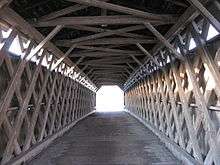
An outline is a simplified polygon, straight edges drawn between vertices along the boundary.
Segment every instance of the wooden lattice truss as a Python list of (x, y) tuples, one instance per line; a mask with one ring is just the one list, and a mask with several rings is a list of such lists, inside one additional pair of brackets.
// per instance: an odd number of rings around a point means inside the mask
[[(125, 85), (125, 101), (126, 109), (137, 115), (138, 117), (142, 118), (145, 123), (161, 137), (165, 136), (164, 140), (167, 145), (178, 157), (186, 162), (194, 164), (220, 164), (219, 124), (219, 113), (220, 109), (219, 104), (220, 77), (219, 68), (220, 44), (218, 39), (208, 42), (206, 41), (209, 26), (214, 26), (219, 33), (219, 20), (213, 19), (213, 15), (208, 15), (206, 10), (199, 7), (201, 15), (195, 15), (188, 23), (178, 27), (178, 31), (174, 25), (175, 33), (166, 33), (167, 40), (156, 31), (151, 25), (146, 25), (158, 38), (165, 47), (159, 46), (154, 48), (154, 54), (145, 52), (148, 57), (145, 62), (127, 81)], [(192, 39), (195, 40), (196, 48), (191, 51), (189, 47)], [(220, 13), (219, 10), (215, 12)], [(171, 145), (173, 141), (175, 144)]]
[[(95, 103), (95, 93), (89, 89), (73, 79), (72, 72), (68, 72), (70, 68), (65, 62), (53, 69), (57, 62), (57, 57), (45, 48), (43, 47), (54, 34), (60, 30), (60, 26), (56, 27), (47, 37), (38, 44), (36, 44), (36, 41), (21, 33), (15, 28), (8, 29), (7, 24), (1, 24), (1, 31), (0, 40), (2, 46), (0, 52), (0, 94), (1, 98), (0, 103), (0, 154), (1, 164), (12, 163), (20, 163), (25, 160), (30, 158), (29, 156), (35, 153), (34, 155), (48, 145), (43, 142), (49, 143), (55, 138), (67, 130), (75, 121), (93, 110)], [(22, 55), (17, 57), (8, 51), (12, 43), (16, 38), (22, 51)], [(2, 32), (7, 31), (10, 33), (8, 37), (3, 37)], [(12, 159), (18, 156), (19, 154), (19, 159)]]
[(167, 136), (170, 140), (175, 142), (183, 151), (181, 152), (186, 152), (196, 159), (197, 163), (206, 164), (219, 164), (220, 161), (219, 156), (220, 149), (219, 136), (219, 116), (220, 108), (219, 99), (220, 93), (219, 66), (218, 62), (220, 57), (220, 52), (219, 41), (207, 47), (203, 46), (199, 48), (195, 51), (196, 55), (185, 59), (185, 62), (174, 62), (159, 70), (154, 72), (143, 80), (139, 81), (136, 85), (126, 91), (125, 100), (126, 109), (136, 114), (157, 129)]

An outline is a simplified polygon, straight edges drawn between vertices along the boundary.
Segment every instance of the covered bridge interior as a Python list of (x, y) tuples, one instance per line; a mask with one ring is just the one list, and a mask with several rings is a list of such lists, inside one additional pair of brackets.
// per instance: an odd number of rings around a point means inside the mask
[[(50, 145), (55, 145), (54, 140), (62, 136), (65, 132), (73, 130), (76, 125), (87, 121), (92, 130), (92, 123), (104, 118), (109, 119), (105, 115), (100, 118), (92, 116), (94, 112), (96, 100), (96, 92), (104, 85), (118, 85), (124, 92), (124, 97), (126, 113), (122, 116), (112, 116), (112, 124), (116, 127), (118, 120), (124, 121), (132, 116), (137, 119), (161, 141), (177, 160), (175, 164), (196, 164), (219, 165), (220, 161), (220, 47), (220, 2), (215, 0), (81, 0), (0, 0), (0, 164), (23, 164), (29, 161)], [(127, 122), (128, 126), (134, 123), (132, 119)], [(146, 164), (143, 162), (133, 162), (133, 164)], [(80, 164), (73, 161), (66, 164)], [(159, 157), (164, 157), (162, 152)], [(101, 124), (105, 125), (104, 119)], [(83, 130), (84, 127), (77, 127)], [(96, 119), (88, 119), (92, 117)]]

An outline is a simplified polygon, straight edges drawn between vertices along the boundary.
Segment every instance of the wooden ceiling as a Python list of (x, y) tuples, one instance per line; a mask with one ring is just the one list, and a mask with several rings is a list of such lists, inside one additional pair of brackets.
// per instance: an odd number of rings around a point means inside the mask
[(52, 42), (72, 60), (97, 86), (106, 85), (117, 85), (122, 86), (133, 71), (143, 63), (143, 59), (146, 59), (147, 55), (158, 42), (158, 38), (151, 29), (147, 28), (143, 23), (150, 23), (154, 29), (162, 35), (168, 31), (189, 5), (185, 0), (99, 0), (14, 0), (9, 6), (35, 27), (45, 36), (51, 32), (56, 25), (63, 25), (62, 30), (53, 38)]

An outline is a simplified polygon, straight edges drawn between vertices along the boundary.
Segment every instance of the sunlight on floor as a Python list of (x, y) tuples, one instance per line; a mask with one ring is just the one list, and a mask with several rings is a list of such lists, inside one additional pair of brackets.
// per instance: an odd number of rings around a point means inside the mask
[(124, 92), (117, 86), (102, 86), (98, 91), (96, 94), (96, 110), (100, 112), (107, 112), (118, 111), (122, 111), (124, 108)]

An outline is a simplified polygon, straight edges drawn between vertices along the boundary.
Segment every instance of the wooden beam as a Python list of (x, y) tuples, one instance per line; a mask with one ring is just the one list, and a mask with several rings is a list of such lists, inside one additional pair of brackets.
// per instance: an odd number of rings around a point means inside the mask
[(135, 69), (131, 64), (127, 63), (126, 63), (134, 72)]
[(124, 81), (122, 79), (108, 78), (96, 77), (96, 80), (101, 81), (106, 81), (115, 82), (119, 82)]
[(129, 76), (127, 75), (125, 75), (127, 74), (123, 72), (122, 74), (125, 78), (127, 80)]
[(96, 27), (83, 25), (73, 25), (69, 26), (66, 26), (66, 28), (74, 29), (82, 31), (86, 31), (93, 32), (97, 33), (106, 32), (106, 29)]
[(109, 36), (122, 33), (132, 31), (138, 30), (145, 29), (145, 27), (141, 25), (134, 25), (136, 26), (131, 26), (119, 29), (108, 31), (101, 33), (96, 34), (87, 36), (74, 39), (70, 40), (60, 40), (61, 43), (70, 42), (73, 44), (76, 43), (85, 41), (89, 40), (93, 40), (95, 39)]
[(168, 48), (173, 52), (176, 57), (177, 58), (183, 61), (183, 58), (181, 54), (177, 52), (177, 50), (167, 41), (165, 37), (161, 35), (161, 33), (154, 28), (150, 23), (144, 23), (144, 24), (147, 28), (149, 30), (155, 35), (158, 39), (159, 40)]
[(114, 77), (114, 75), (111, 77), (103, 77), (101, 74), (100, 76), (96, 75), (95, 79), (97, 80), (95, 81), (105, 81), (116, 82), (120, 82), (125, 80), (125, 78), (121, 75), (115, 75)]
[(57, 18), (58, 17), (71, 13), (75, 12), (79, 10), (81, 10), (89, 7), (85, 5), (75, 4), (77, 5), (70, 6), (65, 8), (58, 11), (53, 12), (49, 14), (43, 16), (39, 18), (39, 21), (45, 21)]
[(124, 81), (124, 80), (121, 82), (112, 82), (106, 81), (108, 82), (104, 81), (98, 82), (96, 83), (101, 86), (104, 85), (123, 85)]
[(123, 76), (122, 74), (116, 74), (114, 75), (96, 75), (96, 79), (107, 80), (115, 81), (119, 81), (125, 78)]
[(112, 70), (107, 71), (109, 70), (105, 71), (94, 71), (93, 75), (94, 74), (106, 74), (104, 75), (109, 74), (120, 74), (125, 71), (124, 70), (120, 70), (116, 71)]
[[(46, 54), (44, 51), (40, 56), (39, 63), (34, 71), (32, 76), (33, 76), (27, 89), (26, 94), (21, 105), (20, 104), (19, 114), (16, 116), (15, 121), (16, 124), (14, 125), (13, 132), (11, 136), (8, 140), (8, 142), (3, 154), (1, 162), (3, 164), (5, 164), (11, 159), (13, 151), (14, 151), (14, 143), (16, 140), (18, 136), (18, 132), (20, 132), (22, 124), (22, 123), (27, 112), (28, 104), (32, 95), (37, 79), (38, 76), (41, 68), (41, 64)], [(1, 105), (0, 114), (0, 127), (3, 121), (2, 118), (4, 118), (5, 115), (6, 117), (6, 113), (8, 109), (3, 107), (8, 105), (6, 104), (10, 105), (8, 103), (3, 101), (3, 104)], [(13, 98), (11, 97), (12, 98), (8, 98), (5, 100), (10, 100)], [(11, 90), (11, 95), (13, 95), (13, 93)], [(37, 48), (36, 46), (35, 50)], [(18, 71), (17, 73), (19, 73)], [(20, 77), (20, 74), (19, 75)]]
[(83, 72), (87, 69), (89, 65), (85, 65), (81, 70)]
[(220, 23), (219, 19), (220, 20), (219, 18), (215, 18), (203, 5), (200, 1), (196, 0), (187, 0), (190, 4), (196, 8), (208, 21), (214, 26), (219, 33), (220, 33)]
[(8, 5), (14, 0), (1, 0), (0, 3), (0, 9), (6, 5)]
[(85, 57), (82, 57), (79, 59), (78, 60), (73, 66), (70, 66), (72, 67), (67, 70), (67, 74), (68, 74), (72, 71), (77, 67), (77, 65), (81, 63)]
[(86, 74), (86, 76), (90, 76), (88, 75), (93, 72), (94, 69), (92, 67)]
[[(77, 44), (80, 45), (126, 45), (139, 43), (146, 44), (153, 44), (158, 42), (158, 40), (154, 39), (143, 39), (127, 38), (100, 38), (102, 39), (97, 39), (89, 41), (85, 41)], [(54, 43), (58, 46), (67, 47), (69, 47), (74, 44), (70, 41), (72, 40), (58, 40)]]
[[(185, 12), (181, 15), (177, 21), (169, 30), (164, 36), (168, 41), (171, 41), (176, 34), (189, 22), (193, 20), (194, 18), (198, 16), (198, 13), (193, 6), (191, 6), (187, 8)], [(163, 46), (161, 43), (159, 43), (155, 45), (152, 50), (151, 53), (153, 56), (157, 54)], [(205, 3), (209, 1), (207, 0), (200, 0), (201, 3), (202, 1), (203, 5)]]
[(105, 67), (101, 68), (97, 68), (93, 67), (95, 73), (96, 72), (120, 72), (125, 71), (126, 66), (125, 68), (112, 68), (114, 67), (110, 68), (103, 68)]
[(86, 41), (82, 43), (79, 44), (82, 45), (123, 45), (121, 46), (125, 45), (129, 45), (138, 43), (147, 44), (154, 44), (158, 42), (158, 40), (156, 39), (143, 39), (127, 38), (101, 38), (103, 39), (98, 39), (90, 41)]
[(103, 85), (118, 85), (120, 83), (112, 82), (105, 82), (101, 81), (103, 82), (98, 82), (98, 84), (102, 86)]
[(142, 18), (124, 15), (119, 15), (117, 16), (93, 16), (75, 17), (63, 17), (57, 18), (50, 20), (46, 21), (42, 21), (34, 23), (33, 22), (33, 26), (38, 27), (47, 27), (61, 25), (66, 25), (64, 26), (73, 25), (100, 25), (105, 24), (110, 25), (114, 25), (133, 24), (143, 24), (143, 22), (149, 22), (153, 24), (154, 25), (159, 25), (175, 23), (173, 22), (175, 21), (167, 22), (164, 20), (155, 20), (149, 19), (149, 20)]
[[(89, 6), (77, 4), (76, 5), (70, 6), (65, 8), (58, 11), (53, 12), (43, 16), (38, 19), (41, 21), (45, 20), (49, 20), (65, 15), (81, 10), (88, 8)], [(101, 0), (104, 1), (109, 1), (107, 0)]]
[(88, 64), (91, 66), (95, 66), (97, 68), (104, 68), (102, 67), (109, 68), (109, 67), (112, 68), (125, 68), (125, 66), (124, 65), (120, 65), (108, 64), (98, 64), (100, 65), (94, 64)]
[(114, 69), (116, 68), (111, 68), (113, 69), (95, 69), (93, 73), (124, 73), (125, 71), (125, 67), (124, 69), (120, 68)]
[(58, 67), (61, 63), (72, 51), (76, 46), (75, 43), (73, 46), (69, 48), (67, 52), (60, 58), (58, 59), (56, 63), (52, 66), (51, 71)]
[[(84, 70), (88, 68), (87, 67), (90, 65), (85, 65), (79, 72), (79, 73), (76, 78), (76, 79), (80, 77), (79, 76), (83, 74)], [(86, 77), (86, 74), (85, 75)]]
[(77, 48), (90, 50), (94, 50), (106, 52), (119, 53), (128, 53), (126, 54), (130, 53), (128, 54), (133, 53), (139, 53), (139, 51), (132, 51), (128, 50), (130, 51), (126, 50), (114, 49), (99, 47), (85, 46), (77, 46)]
[(136, 63), (139, 63), (137, 64), (141, 66), (142, 64), (134, 55), (130, 54), (129, 54), (133, 59)]
[[(81, 53), (81, 51), (77, 52), (74, 53), (74, 52), (68, 56), (71, 57), (103, 57), (118, 56), (129, 56), (128, 52), (127, 54), (125, 53), (118, 53), (108, 52), (94, 51), (86, 53)], [(144, 54), (142, 53), (133, 53), (134, 56), (141, 56)]]
[(55, 27), (52, 31), (53, 32), (51, 32), (44, 38), (45, 39), (41, 41), (28, 56), (27, 58), (29, 59), (33, 57), (39, 50), (40, 52), (40, 49), (42, 49), (44, 45), (58, 33), (63, 27), (62, 25), (59, 25)]
[[(104, 79), (108, 78), (106, 79), (110, 78), (117, 81), (119, 79), (123, 79), (125, 82), (126, 78), (124, 75), (125, 74), (111, 74), (105, 73), (107, 74), (96, 74), (96, 78)], [(105, 76), (106, 75), (108, 76)]]
[(105, 61), (100, 61), (92, 60), (83, 62), (82, 65), (88, 65), (86, 64), (93, 65), (100, 65), (103, 64), (101, 65), (108, 64), (119, 64), (128, 63), (126, 62), (130, 63), (134, 63), (134, 60), (126, 59), (122, 59), (124, 60), (119, 60)]
[(128, 57), (124, 56), (126, 57), (106, 57), (92, 60), (86, 61), (87, 62), (110, 62), (118, 60), (124, 61), (123, 60), (129, 59), (129, 55)]
[(97, 74), (96, 73), (97, 77), (104, 78), (110, 78), (115, 79), (122, 78), (122, 76), (124, 80), (124, 76), (121, 74), (105, 73), (101, 74)]
[(63, 129), (56, 131), (53, 135), (46, 138), (40, 143), (34, 147), (32, 148), (27, 152), (22, 152), (22, 154), (15, 159), (12, 160), (8, 163), (11, 164), (21, 164), (28, 161), (36, 156), (51, 144), (56, 139), (63, 136), (64, 133), (67, 132), (79, 122), (88, 116), (94, 113), (95, 112), (91, 112), (83, 116), (76, 119), (68, 125), (66, 125)]
[[(14, 27), (18, 28), (22, 33), (27, 34), (28, 34), (29, 37), (32, 38), (38, 43), (42, 42), (42, 41), (45, 37), (38, 31), (32, 26), (27, 22), (24, 19), (11, 9), (7, 7), (5, 7), (0, 10), (0, 19), (1, 19), (8, 23)], [(61, 51), (55, 46), (50, 42), (47, 42), (47, 46), (54, 55), (58, 58), (62, 57), (63, 56), (63, 52)], [(74, 65), (72, 61), (67, 56), (64, 60), (65, 63), (70, 66)]]
[(150, 53), (139, 43), (136, 44), (139, 49), (148, 57), (158, 66), (160, 66), (160, 65)]
[(131, 72), (126, 68), (127, 69), (125, 69), (130, 76)]
[(138, 10), (131, 8), (126, 7), (105, 2), (98, 0), (69, 0), (67, 1), (75, 2), (81, 4), (97, 7), (102, 8), (100, 9), (105, 9), (115, 11), (121, 13), (133, 15), (139, 17), (146, 19), (162, 20), (167, 21), (172, 21), (176, 19), (172, 15), (162, 14), (164, 15), (154, 14)]
[[(80, 25), (74, 25), (72, 26), (67, 26), (67, 28), (71, 28), (76, 29), (82, 31), (82, 30), (84, 31), (88, 31), (98, 33), (109, 31), (113, 31), (112, 30), (100, 28), (99, 27), (95, 27)], [(148, 36), (137, 34), (125, 32), (123, 33), (117, 34), (115, 35), (126, 37), (136, 38), (145, 39), (153, 39), (150, 35), (148, 38)]]

